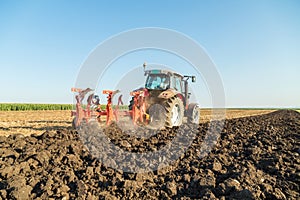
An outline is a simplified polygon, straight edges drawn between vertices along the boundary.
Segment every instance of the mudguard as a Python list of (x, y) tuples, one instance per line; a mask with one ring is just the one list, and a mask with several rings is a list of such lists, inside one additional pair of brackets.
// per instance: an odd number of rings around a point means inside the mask
[(161, 92), (158, 96), (158, 98), (168, 99), (180, 93), (178, 92), (174, 89), (170, 88), (171, 89), (167, 89), (166, 91)]

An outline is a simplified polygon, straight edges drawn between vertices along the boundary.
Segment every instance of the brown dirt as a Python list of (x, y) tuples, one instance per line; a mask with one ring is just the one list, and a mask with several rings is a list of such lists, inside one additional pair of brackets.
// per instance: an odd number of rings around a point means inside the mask
[[(126, 173), (106, 167), (90, 154), (83, 145), (76, 131), (64, 129), (56, 131), (48, 131), (40, 135), (25, 136), (21, 135), (0, 136), (0, 153), (1, 157), (0, 164), (0, 199), (46, 199), (50, 198), (59, 199), (120, 199), (124, 198), (129, 199), (171, 199), (192, 199), (196, 198), (207, 199), (300, 199), (300, 162), (299, 158), (300, 150), (300, 113), (289, 110), (282, 110), (264, 115), (226, 120), (225, 125), (222, 131), (217, 144), (211, 152), (205, 158), (199, 159), (198, 153), (209, 123), (202, 123), (197, 126), (182, 125), (187, 129), (198, 134), (193, 143), (181, 157), (169, 167), (152, 172), (142, 174)], [(148, 151), (148, 147), (158, 148), (169, 140), (169, 136), (158, 134), (142, 142), (134, 142), (125, 138), (123, 134), (113, 127), (107, 129), (107, 134), (115, 144), (126, 150), (133, 150), (141, 152)], [(168, 129), (172, 137), (174, 129)], [(160, 142), (153, 142), (156, 138)]]
[[(230, 119), (237, 118), (245, 117), (259, 115), (270, 113), (275, 111), (277, 110), (260, 110), (256, 109), (250, 110), (252, 109), (247, 110), (241, 109), (227, 109), (226, 112), (226, 119)], [(200, 120), (200, 122), (206, 122), (211, 120), (213, 116), (212, 115), (212, 111), (209, 109), (201, 109)]]

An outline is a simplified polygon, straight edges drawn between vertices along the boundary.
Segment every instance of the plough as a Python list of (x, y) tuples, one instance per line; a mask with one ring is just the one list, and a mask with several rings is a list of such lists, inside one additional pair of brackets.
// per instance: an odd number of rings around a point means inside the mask
[[(136, 125), (140, 122), (146, 124), (149, 122), (149, 116), (146, 112), (146, 101), (145, 99), (148, 95), (147, 91), (136, 91), (130, 92), (130, 95), (133, 96), (134, 102), (132, 110), (124, 110), (120, 111), (119, 108), (120, 105), (123, 105), (122, 96), (121, 94), (118, 98), (118, 102), (116, 106), (113, 106), (112, 103), (113, 98), (120, 90), (104, 90), (101, 92), (107, 96), (107, 101), (105, 109), (101, 109), (101, 104), (95, 105), (92, 101), (94, 94), (95, 93), (91, 93), (92, 89), (89, 88), (85, 89), (75, 88), (71, 88), (71, 91), (78, 93), (75, 95), (76, 103), (76, 110), (71, 112), (71, 116), (74, 117), (72, 125), (75, 128), (80, 126), (82, 122), (88, 123), (92, 118), (96, 118), (99, 123), (103, 122), (100, 116), (106, 116), (106, 125), (108, 126), (114, 121), (118, 123), (120, 116), (130, 116), (134, 125)], [(81, 103), (85, 98), (88, 94), (86, 104)]]

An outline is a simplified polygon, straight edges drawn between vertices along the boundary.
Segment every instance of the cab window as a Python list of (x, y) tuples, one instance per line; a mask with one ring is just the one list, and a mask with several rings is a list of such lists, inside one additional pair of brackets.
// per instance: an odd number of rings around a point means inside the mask
[(182, 82), (181, 77), (175, 76), (174, 77), (175, 88), (178, 92), (182, 93)]

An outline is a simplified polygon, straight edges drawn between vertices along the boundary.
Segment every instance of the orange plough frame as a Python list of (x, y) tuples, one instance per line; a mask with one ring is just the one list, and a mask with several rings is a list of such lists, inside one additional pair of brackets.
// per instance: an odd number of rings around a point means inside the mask
[(134, 102), (132, 110), (126, 111), (119, 111), (119, 105), (123, 105), (122, 96), (121, 94), (118, 99), (118, 103), (114, 109), (112, 105), (112, 100), (115, 94), (120, 91), (107, 90), (103, 90), (102, 93), (107, 95), (107, 102), (105, 110), (101, 110), (101, 104), (95, 110), (91, 109), (92, 100), (94, 93), (89, 94), (87, 99), (87, 103), (85, 109), (82, 105), (82, 102), (85, 96), (92, 91), (94, 91), (89, 88), (85, 89), (85, 90), (77, 88), (71, 88), (71, 91), (78, 93), (75, 97), (76, 101), (76, 111), (71, 111), (71, 116), (75, 116), (75, 127), (79, 127), (83, 121), (88, 123), (90, 119), (95, 115), (99, 123), (101, 120), (101, 116), (106, 116), (106, 126), (110, 125), (114, 121), (118, 121), (120, 116), (131, 116), (134, 125), (137, 125), (138, 122), (144, 123), (144, 124), (149, 122), (149, 116), (146, 112), (146, 103), (145, 98), (149, 95), (147, 90), (142, 90), (130, 92), (130, 95), (134, 97)]

